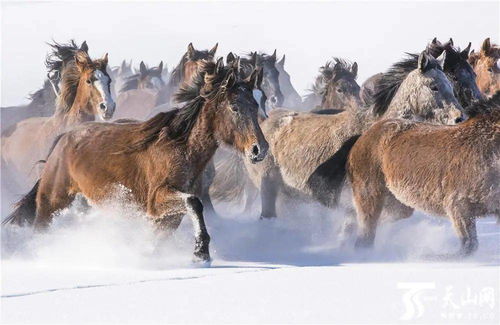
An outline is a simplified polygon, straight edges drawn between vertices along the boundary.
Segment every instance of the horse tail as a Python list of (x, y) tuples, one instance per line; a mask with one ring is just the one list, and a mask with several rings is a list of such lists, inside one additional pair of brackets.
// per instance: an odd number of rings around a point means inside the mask
[(240, 154), (232, 153), (229, 157), (216, 163), (215, 170), (216, 168), (216, 175), (212, 184), (210, 194), (215, 200), (228, 202), (229, 201), (237, 201), (241, 200), (245, 191), (245, 187), (250, 180), (245, 168), (243, 160)]
[(20, 226), (27, 224), (30, 225), (34, 222), (36, 214), (36, 197), (38, 192), (40, 180), (39, 179), (29, 193), (25, 195), (22, 199), (15, 204), (15, 210), (4, 220), (3, 220), (1, 225), (4, 226), (10, 224), (14, 224)]

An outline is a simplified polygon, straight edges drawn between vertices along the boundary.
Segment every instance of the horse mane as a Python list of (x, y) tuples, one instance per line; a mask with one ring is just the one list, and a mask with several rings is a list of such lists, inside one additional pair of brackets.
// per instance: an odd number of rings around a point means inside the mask
[(73, 39), (67, 44), (61, 44), (56, 42), (48, 45), (52, 48), (52, 52), (47, 55), (46, 64), (49, 74), (53, 72), (58, 72), (61, 85), (60, 95), (56, 107), (56, 112), (63, 113), (67, 113), (70, 109), (76, 96), (80, 76), (80, 72), (77, 67), (74, 59), (76, 53), (79, 49)]
[(493, 96), (487, 99), (480, 100), (480, 101), (473, 104), (467, 109), (467, 113), (471, 119), (472, 118), (481, 115), (488, 115), (494, 113), (496, 118), (500, 120), (500, 91), (497, 91)]
[[(374, 103), (373, 112), (375, 115), (380, 116), (384, 114), (398, 91), (400, 86), (402, 83), (412, 71), (418, 68), (418, 59), (419, 55), (415, 54), (407, 53), (407, 57), (392, 65), (387, 72), (384, 72), (382, 76), (375, 85), (375, 92), (373, 98)], [(428, 63), (431, 64), (430, 68), (436, 68), (442, 70), (436, 60), (432, 60)]]
[(327, 61), (326, 64), (319, 69), (320, 73), (316, 78), (315, 81), (310, 90), (310, 94), (307, 94), (306, 97), (314, 96), (318, 96), (322, 97), (326, 93), (328, 86), (329, 82), (335, 75), (342, 76), (350, 76), (356, 79), (356, 76), (352, 72), (352, 68), (353, 64), (347, 60), (338, 57), (334, 57), (332, 61)]
[(137, 89), (138, 87), (139, 82), (138, 81), (140, 74), (134, 74), (134, 75), (127, 77), (124, 83), (124, 84), (120, 90), (120, 92), (124, 92), (130, 90)]
[[(146, 149), (150, 144), (167, 138), (171, 140), (182, 142), (187, 140), (198, 118), (203, 107), (207, 101), (215, 100), (219, 97), (222, 82), (231, 68), (227, 66), (217, 70), (217, 65), (213, 62), (205, 61), (199, 70), (193, 78), (193, 82), (189, 85), (183, 85), (175, 95), (175, 99), (180, 103), (184, 103), (184, 106), (167, 112), (162, 112), (150, 119), (135, 126), (135, 131), (142, 134), (141, 139), (129, 145), (125, 152), (134, 152)], [(211, 85), (210, 90), (205, 90), (204, 87), (207, 82)]]
[[(184, 69), (185, 65), (189, 60), (187, 51), (182, 57), (180, 61), (176, 67), (172, 71), (168, 83), (168, 87), (173, 88), (178, 86), (184, 78)], [(193, 61), (203, 60), (208, 58), (209, 54), (209, 50), (195, 50), (194, 55)]]
[[(141, 75), (140, 73), (136, 73), (126, 78), (126, 80), (124, 84), (120, 90), (120, 92), (124, 92), (130, 90), (137, 89), (139, 84), (139, 80)], [(161, 74), (158, 67), (154, 67), (150, 68), (147, 68), (147, 75), (155, 74), (156, 73), (161, 79)]]

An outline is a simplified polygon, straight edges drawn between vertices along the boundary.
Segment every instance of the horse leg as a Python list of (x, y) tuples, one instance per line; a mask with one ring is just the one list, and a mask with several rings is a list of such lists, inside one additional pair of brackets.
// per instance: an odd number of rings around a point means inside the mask
[(245, 193), (246, 194), (245, 199), (245, 205), (243, 211), (244, 214), (248, 214), (252, 211), (252, 207), (255, 200), (258, 194), (258, 190), (257, 189), (253, 184), (249, 182), (251, 184), (247, 184), (246, 190)]
[(475, 217), (468, 216), (464, 217), (458, 214), (450, 214), (449, 216), (453, 224), (455, 230), (461, 242), (461, 249), (459, 255), (464, 256), (469, 256), (477, 250), (478, 246), (477, 234)]
[(261, 196), (262, 208), (261, 215), (260, 219), (267, 219), (276, 218), (276, 201), (279, 189), (278, 185), (274, 179), (270, 176), (263, 176), (261, 183)]
[(384, 199), (384, 191), (376, 188), (359, 188), (364, 186), (357, 186), (353, 185), (353, 195), (355, 206), (357, 213), (358, 233), (355, 245), (356, 248), (370, 247), (373, 246), (378, 220), (380, 216)]
[(202, 178), (201, 183), (201, 192), (200, 196), (205, 210), (205, 214), (217, 215), (210, 196), (209, 191), (210, 187), (212, 184), (215, 177), (215, 165), (212, 158), (206, 167), (201, 177)]
[(148, 204), (148, 213), (155, 218), (155, 222), (165, 228), (172, 230), (178, 227), (183, 215), (189, 215), (192, 221), (194, 229), (195, 241), (194, 257), (195, 261), (210, 261), (209, 246), (210, 238), (204, 221), (203, 210), (203, 206), (200, 200), (196, 196), (178, 191), (168, 188), (160, 188), (152, 195)]
[(61, 188), (52, 184), (48, 185), (42, 183), (41, 181), (39, 192), (37, 195), (37, 203), (36, 216), (34, 222), (35, 229), (47, 229), (53, 218), (54, 213), (67, 207), (73, 202), (75, 195), (73, 194), (69, 194), (69, 191), (64, 187)]

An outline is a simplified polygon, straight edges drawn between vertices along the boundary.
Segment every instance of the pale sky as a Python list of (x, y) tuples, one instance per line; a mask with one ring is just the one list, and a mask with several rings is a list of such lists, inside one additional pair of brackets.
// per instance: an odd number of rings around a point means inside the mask
[(25, 96), (41, 87), (45, 74), (44, 60), (49, 47), (44, 43), (53, 40), (64, 43), (73, 38), (79, 43), (87, 39), (91, 57), (100, 57), (108, 51), (111, 64), (116, 66), (123, 59), (133, 59), (137, 65), (142, 60), (151, 65), (164, 61), (170, 69), (176, 65), (190, 41), (197, 48), (206, 49), (219, 42), (218, 55), (225, 55), (230, 51), (241, 53), (258, 50), (270, 53), (276, 48), (279, 55), (286, 54), (286, 68), (291, 75), (294, 86), (302, 95), (309, 88), (320, 66), (335, 55), (359, 63), (359, 83), (373, 74), (383, 71), (403, 56), (403, 52), (420, 52), (434, 36), (443, 41), (452, 36), (457, 46), (465, 47), (470, 40), (476, 49), (487, 36), (498, 44), (500, 25), (500, 1), (481, 2), (477, 1), (453, 2), (449, 1), (363, 2), (346, 1), (332, 2), (123, 2), (12, 2), (2, 1), (1, 21), (1, 106), (14, 105), (26, 102)]

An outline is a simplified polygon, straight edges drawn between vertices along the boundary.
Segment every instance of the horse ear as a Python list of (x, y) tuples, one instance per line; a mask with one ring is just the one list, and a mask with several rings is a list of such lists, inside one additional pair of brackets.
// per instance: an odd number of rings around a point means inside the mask
[(236, 57), (232, 64), (234, 70), (238, 73), (239, 73), (240, 69), (240, 57)]
[(105, 65), (109, 64), (108, 63), (108, 53), (107, 53), (103, 56), (102, 61), (104, 64)]
[(468, 45), (463, 51), (462, 50), (460, 54), (463, 59), (467, 60), (469, 56), (469, 52), (471, 47), (471, 43), (470, 41)]
[(425, 72), (429, 63), (429, 59), (426, 53), (424, 52), (423, 52), (419, 55), (418, 60), (418, 67), (421, 72)]
[(450, 44), (448, 45), (454, 46), (454, 43), (452, 38), (450, 38), (448, 42)]
[(257, 66), (258, 60), (258, 55), (256, 51), (254, 52), (252, 52), (251, 55), (252, 64), (255, 68)]
[(271, 59), (275, 62), (276, 62), (277, 56), (277, 51), (276, 48), (271, 56)]
[(443, 51), (441, 55), (437, 58), (436, 59), (436, 60), (440, 66), (442, 68), (440, 69), (444, 69), (445, 62), (447, 57), (446, 52), (447, 54), (447, 51)]
[(357, 62), (354, 62), (351, 68), (351, 71), (354, 76), (355, 79), (357, 76), (358, 70), (358, 66)]
[(436, 38), (435, 36), (431, 42), (433, 44), (438, 44), (437, 36)]
[(127, 64), (125, 60), (126, 59), (124, 59), (121, 64), (121, 70), (127, 69), (126, 68)]
[(88, 53), (88, 46), (85, 40), (81, 45), (80, 47), (80, 51), (81, 50)]
[(162, 73), (163, 69), (163, 61), (161, 61), (158, 67), (160, 74)]
[(192, 43), (190, 43), (189, 42), (188, 47), (187, 53), (188, 59), (193, 59), (195, 55), (195, 51), (194, 47)]
[[(222, 70), (223, 64), (223, 58), (221, 57), (217, 60), (216, 64), (215, 69), (216, 72), (220, 71), (221, 68)], [(230, 54), (232, 54), (231, 52)], [(233, 57), (234, 59), (234, 56)]]
[(77, 50), (75, 54), (75, 62), (77, 66), (77, 67), (80, 71), (81, 72), (82, 71), (90, 65), (91, 65), (91, 60), (86, 52), (85, 52), (81, 50)]
[(209, 55), (212, 57), (214, 57), (216, 53), (218, 47), (218, 43), (216, 43), (214, 47), (209, 51)]
[(279, 62), (278, 60), (278, 64), (282, 67), (284, 67), (285, 61), (285, 53)]
[(228, 64), (232, 63), (235, 59), (235, 55), (231, 52), (227, 55), (226, 62)]
[(481, 52), (485, 55), (487, 55), (490, 51), (491, 47), (490, 38), (486, 38), (483, 43), (481, 48)]
[(140, 74), (144, 76), (145, 75), (147, 74), (148, 70), (144, 62), (142, 60), (140, 63)]

